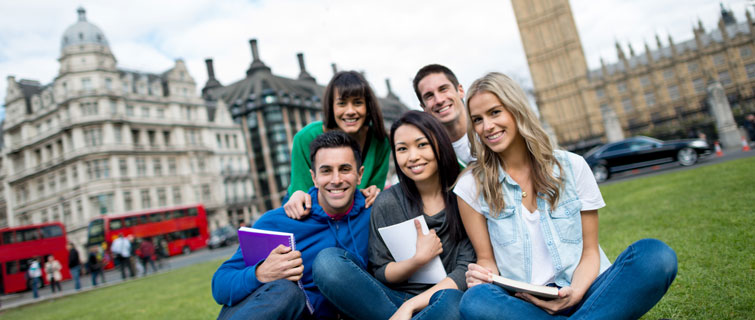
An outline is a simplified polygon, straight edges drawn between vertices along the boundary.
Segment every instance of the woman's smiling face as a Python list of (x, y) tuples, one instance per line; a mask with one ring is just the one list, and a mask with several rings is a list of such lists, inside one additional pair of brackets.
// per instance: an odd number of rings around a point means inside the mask
[(353, 135), (357, 133), (364, 125), (366, 123), (367, 111), (366, 100), (362, 97), (340, 97), (340, 94), (336, 88), (334, 94), (336, 98), (333, 107), (333, 114), (337, 127), (348, 134)]

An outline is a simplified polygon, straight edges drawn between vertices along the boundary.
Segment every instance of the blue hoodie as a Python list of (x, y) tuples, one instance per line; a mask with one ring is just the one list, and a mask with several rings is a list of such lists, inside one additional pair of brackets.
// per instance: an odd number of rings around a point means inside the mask
[[(327, 215), (319, 204), (317, 197), (318, 188), (312, 187), (308, 192), (312, 199), (312, 208), (309, 215), (304, 220), (297, 220), (287, 217), (283, 208), (274, 209), (266, 213), (254, 224), (254, 228), (274, 231), (289, 232), (294, 234), (296, 243), (296, 249), (302, 253), (304, 270), (301, 280), (307, 295), (315, 310), (314, 315), (318, 318), (331, 318), (335, 313), (335, 309), (320, 292), (313, 282), (312, 265), (317, 254), (325, 248), (336, 247), (344, 249), (360, 258), (363, 268), (367, 267), (370, 212), (371, 208), (364, 208), (365, 198), (359, 191), (355, 192), (353, 207), (347, 215), (338, 220), (334, 220)], [(214, 299), (220, 304), (231, 306), (242, 300), (263, 284), (256, 277), (256, 265), (247, 267), (244, 262), (241, 250), (237, 249), (236, 253), (228, 260), (223, 263), (215, 273), (212, 280), (212, 291)]]

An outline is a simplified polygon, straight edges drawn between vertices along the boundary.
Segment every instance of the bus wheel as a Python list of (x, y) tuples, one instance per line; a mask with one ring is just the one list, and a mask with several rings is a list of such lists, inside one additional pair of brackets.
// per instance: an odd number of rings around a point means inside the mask
[(185, 255), (187, 255), (191, 253), (191, 249), (187, 246), (184, 246), (182, 250), (182, 253)]

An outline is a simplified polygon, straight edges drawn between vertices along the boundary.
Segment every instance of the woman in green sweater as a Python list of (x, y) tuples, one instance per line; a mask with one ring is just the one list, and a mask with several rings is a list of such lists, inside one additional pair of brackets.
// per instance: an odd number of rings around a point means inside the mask
[(309, 144), (319, 135), (329, 130), (341, 130), (353, 137), (359, 143), (364, 170), (359, 187), (366, 198), (366, 206), (369, 207), (385, 184), (390, 159), (390, 148), (383, 122), (382, 114), (376, 97), (369, 84), (360, 73), (353, 71), (341, 71), (332, 78), (325, 91), (323, 102), (323, 121), (314, 121), (295, 134), (291, 155), (291, 182), (288, 188), (289, 199), (284, 206), (286, 214), (292, 218), (299, 219), (308, 214), (311, 207), (311, 199), (307, 192), (313, 185), (310, 172), (311, 166)]

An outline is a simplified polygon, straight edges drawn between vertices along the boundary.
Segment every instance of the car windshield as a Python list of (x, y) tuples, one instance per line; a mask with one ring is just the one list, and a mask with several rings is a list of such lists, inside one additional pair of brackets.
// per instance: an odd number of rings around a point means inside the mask
[(585, 158), (587, 158), (591, 156), (599, 150), (604, 145), (600, 145), (595, 147), (594, 147), (587, 152), (582, 156)]

